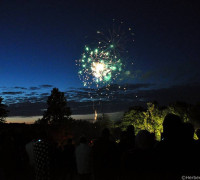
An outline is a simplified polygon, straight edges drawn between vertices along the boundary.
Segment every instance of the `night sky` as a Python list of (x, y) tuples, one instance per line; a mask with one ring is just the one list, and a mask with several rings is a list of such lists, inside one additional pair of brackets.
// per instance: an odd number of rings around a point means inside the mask
[[(177, 101), (184, 101), (190, 103), (195, 103), (200, 101), (200, 73), (199, 69), (200, 65), (200, 53), (199, 49), (200, 31), (200, 15), (198, 1), (186, 1), (170, 0), (162, 1), (158, 0), (150, 1), (139, 0), (133, 1), (109, 1), (103, 0), (99, 1), (43, 0), (26, 0), (14, 1), (0, 1), (0, 73), (1, 77), (0, 82), (0, 94), (4, 99), (4, 103), (9, 104), (10, 116), (37, 116), (42, 115), (43, 111), (46, 107), (45, 102), (53, 87), (56, 87), (65, 93), (72, 110), (73, 114), (82, 114), (93, 113), (94, 105), (103, 112), (114, 112), (127, 110), (129, 106), (138, 105), (144, 105), (146, 101), (155, 100), (162, 104), (166, 104)], [(117, 82), (111, 88), (113, 97), (109, 99), (103, 96), (99, 106), (99, 92), (105, 92), (104, 88), (97, 90), (92, 90), (94, 99), (92, 101), (88, 96), (88, 88), (84, 87), (78, 76), (78, 68), (75, 64), (75, 60), (80, 59), (85, 44), (90, 43), (99, 29), (108, 29), (114, 18), (125, 23), (134, 29), (134, 42), (130, 54), (129, 61), (133, 62), (133, 66), (129, 68), (132, 74), (122, 82)], [(121, 88), (116, 88), (120, 84)], [(126, 91), (122, 90), (125, 87)]]

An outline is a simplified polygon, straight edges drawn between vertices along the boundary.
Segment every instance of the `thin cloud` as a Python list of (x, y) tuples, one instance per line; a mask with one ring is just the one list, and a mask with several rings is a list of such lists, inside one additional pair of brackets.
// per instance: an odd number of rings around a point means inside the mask
[(44, 93), (40, 94), (40, 96), (49, 96), (51, 94), (49, 93)]
[(54, 85), (43, 84), (45, 85), (41, 85), (38, 87), (45, 88), (52, 88), (53, 86)]
[(41, 88), (37, 87), (30, 87), (29, 90), (39, 90)]
[[(106, 90), (106, 88), (97, 89), (79, 88), (67, 91), (65, 93), (68, 103), (71, 109), (73, 114), (84, 114), (93, 113), (95, 109), (99, 112), (104, 112), (125, 111), (131, 106), (139, 105), (141, 106), (145, 106), (146, 102), (155, 100), (162, 105), (166, 105), (172, 102), (179, 101), (184, 101), (190, 103), (200, 102), (200, 83), (192, 83), (188, 84), (182, 84), (165, 88), (159, 88), (153, 89), (154, 85), (152, 84), (132, 84), (120, 85), (121, 89), (118, 87), (119, 85), (113, 85), (110, 89), (112, 90)], [(9, 103), (10, 116), (15, 115), (21, 116), (24, 115), (29, 116), (38, 115), (42, 115), (43, 113), (42, 109), (46, 109), (46, 102), (50, 92), (43, 93), (39, 93), (28, 96), (23, 94), (18, 94), (18, 96), (13, 98), (9, 92), (7, 92), (7, 99), (4, 100)]]
[(16, 89), (27, 90), (27, 88), (25, 87), (20, 87), (17, 86), (13, 88)]
[(0, 94), (5, 95), (17, 95), (25, 93), (23, 91), (19, 91), (17, 92), (3, 92)]

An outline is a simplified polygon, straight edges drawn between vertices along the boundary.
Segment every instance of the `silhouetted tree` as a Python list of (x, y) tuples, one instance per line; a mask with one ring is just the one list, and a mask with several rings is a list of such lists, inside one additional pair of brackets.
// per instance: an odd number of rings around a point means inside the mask
[(125, 113), (120, 125), (118, 126), (121, 127), (123, 131), (124, 130), (130, 125), (132, 125), (135, 127), (135, 131), (136, 135), (140, 130), (146, 130), (150, 132), (151, 133), (155, 133), (156, 139), (159, 140), (160, 140), (162, 131), (163, 131), (163, 127), (162, 125), (164, 118), (169, 112), (169, 108), (161, 108), (159, 107), (157, 102), (150, 102), (148, 103), (147, 104), (147, 108), (146, 110), (141, 107), (138, 107), (136, 106), (132, 108), (127, 112)]
[(98, 128), (99, 125), (100, 129), (109, 128), (113, 128), (114, 124), (115, 123), (111, 120), (110, 119), (108, 115), (103, 113), (100, 117), (99, 115), (96, 122), (95, 123), (95, 124)]
[(7, 121), (5, 120), (8, 115), (8, 110), (6, 110), (6, 108), (7, 106), (3, 104), (2, 105), (3, 98), (0, 97), (0, 123), (4, 123)]
[(118, 128), (119, 126), (122, 130), (126, 130), (129, 125), (133, 125), (135, 128), (136, 135), (140, 130), (144, 130), (145, 128), (144, 120), (145, 116), (144, 113), (145, 109), (142, 109), (144, 108), (138, 106), (134, 106), (134, 107), (129, 108), (129, 111), (125, 113), (120, 124), (118, 124)]
[(40, 118), (33, 123), (36, 124), (44, 125), (48, 124), (48, 120), (43, 118)]
[(45, 111), (43, 117), (40, 121), (43, 122), (50, 124), (55, 124), (64, 123), (68, 122), (66, 121), (72, 118), (70, 117), (71, 113), (70, 109), (67, 105), (67, 101), (64, 95), (64, 93), (59, 91), (58, 88), (53, 88), (52, 92), (51, 90), (51, 94), (48, 98), (47, 103), (47, 111)]
[(144, 112), (145, 118), (144, 117), (145, 130), (147, 130), (151, 133), (155, 133), (156, 139), (159, 140), (160, 140), (161, 136), (161, 134), (163, 131), (163, 124), (162, 126), (165, 117), (168, 113), (169, 112), (168, 108), (161, 108), (159, 107), (157, 102), (153, 101), (155, 102), (148, 102), (147, 105), (147, 111)]
[(174, 103), (173, 103), (168, 106), (169, 112), (177, 115), (181, 117), (181, 119), (185, 122), (189, 122), (191, 119), (191, 114), (190, 116), (191, 112), (193, 106), (185, 102), (182, 102), (178, 101)]

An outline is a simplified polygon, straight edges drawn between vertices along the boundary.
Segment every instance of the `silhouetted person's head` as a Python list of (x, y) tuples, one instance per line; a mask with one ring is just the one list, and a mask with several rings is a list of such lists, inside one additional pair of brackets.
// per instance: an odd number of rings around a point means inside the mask
[(180, 135), (181, 137), (180, 131), (181, 133), (182, 122), (180, 117), (174, 114), (167, 114), (165, 118), (163, 124), (163, 132), (164, 140), (175, 140), (179, 139)]
[(82, 136), (80, 139), (80, 144), (86, 144), (87, 142), (87, 141), (86, 137)]
[(196, 132), (196, 134), (199, 140), (200, 140), (200, 129), (197, 129)]
[(72, 142), (72, 138), (70, 138), (67, 140), (67, 144), (72, 144), (73, 140)]
[(192, 124), (190, 123), (183, 123), (182, 128), (182, 137), (183, 141), (193, 141), (194, 133), (194, 128)]
[(108, 128), (104, 128), (106, 129), (103, 129), (101, 134), (102, 138), (109, 139), (110, 135), (110, 130)]
[(136, 136), (135, 140), (135, 144), (136, 148), (143, 149), (143, 150), (148, 149), (153, 147), (154, 139), (153, 140), (151, 133), (146, 130), (141, 130), (141, 132), (140, 130)]
[(156, 138), (155, 133), (151, 133), (152, 140), (156, 140)]
[(127, 128), (127, 130), (126, 130), (128, 135), (132, 135), (135, 136), (135, 129), (133, 125), (129, 125)]
[(122, 142), (126, 141), (126, 137), (127, 139), (126, 134), (127, 136), (126, 132), (127, 131), (122, 131), (120, 134), (120, 142)]
[(60, 140), (60, 127), (56, 125), (51, 125), (53, 126), (49, 126), (47, 132), (48, 130), (48, 138), (50, 141), (57, 142)]

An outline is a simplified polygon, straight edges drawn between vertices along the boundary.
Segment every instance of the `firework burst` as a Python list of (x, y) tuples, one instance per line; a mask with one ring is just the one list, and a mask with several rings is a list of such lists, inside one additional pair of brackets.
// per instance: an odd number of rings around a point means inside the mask
[(116, 82), (117, 78), (122, 79), (124, 78), (119, 78), (119, 74), (126, 74), (125, 68), (126, 64), (125, 63), (125, 57), (128, 53), (127, 44), (130, 45), (130, 41), (134, 41), (132, 37), (133, 36), (132, 29), (133, 28), (127, 27), (125, 32), (122, 21), (119, 26), (117, 26), (114, 19), (113, 27), (106, 32), (101, 31), (97, 31), (97, 37), (98, 41), (92, 46), (97, 48), (91, 48), (90, 46), (86, 45), (82, 54), (81, 59), (77, 60), (76, 63), (79, 67), (79, 77), (82, 81), (84, 85), (90, 88), (95, 87), (99, 88), (103, 87), (107, 87)]
[(90, 47), (86, 46), (85, 45), (85, 49), (81, 59), (77, 61), (80, 68), (79, 73), (80, 78), (83, 82), (84, 86), (92, 87), (94, 85), (97, 87), (104, 86), (114, 82), (122, 70), (123, 65), (120, 58), (112, 53), (112, 47), (110, 47), (110, 49), (103, 50), (102, 48), (91, 49)]

